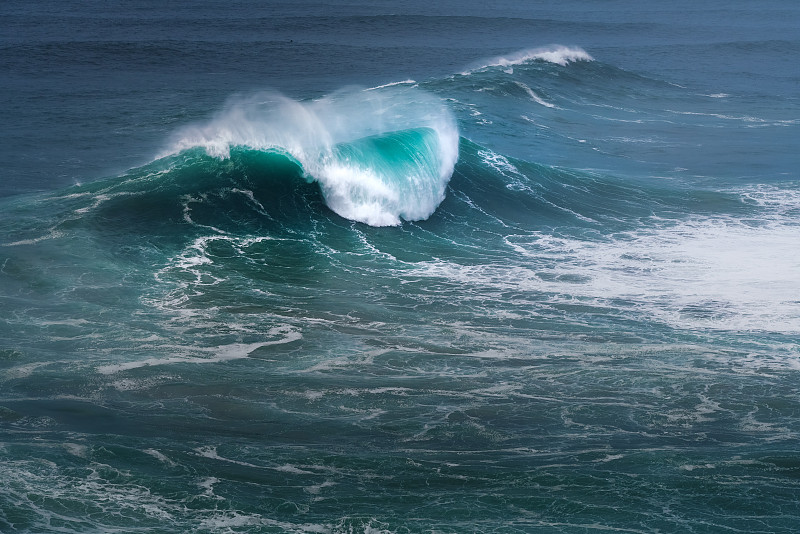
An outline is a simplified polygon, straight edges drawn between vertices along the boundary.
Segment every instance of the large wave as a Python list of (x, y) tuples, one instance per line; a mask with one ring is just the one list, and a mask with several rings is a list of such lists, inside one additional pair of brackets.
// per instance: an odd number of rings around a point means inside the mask
[(347, 89), (314, 101), (296, 101), (276, 93), (264, 93), (232, 99), (211, 121), (186, 127), (177, 132), (167, 153), (174, 153), (201, 146), (212, 156), (229, 158), (231, 148), (238, 146), (284, 154), (297, 162), (309, 180), (317, 181), (328, 206), (343, 217), (375, 226), (399, 225), (402, 220), (420, 220), (429, 217), (444, 198), (445, 190), (458, 157), (459, 135), (455, 120), (442, 101), (413, 86), (392, 85), (373, 90)]

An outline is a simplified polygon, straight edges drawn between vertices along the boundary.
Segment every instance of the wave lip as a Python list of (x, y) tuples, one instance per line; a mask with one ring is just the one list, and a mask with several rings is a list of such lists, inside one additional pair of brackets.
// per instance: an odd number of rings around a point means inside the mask
[(231, 149), (238, 146), (284, 154), (299, 163), (308, 179), (318, 182), (328, 207), (341, 216), (374, 226), (400, 225), (401, 220), (421, 220), (430, 216), (441, 202), (458, 157), (459, 134), (454, 117), (442, 101), (415, 87), (391, 84), (369, 90), (350, 88), (314, 101), (296, 101), (276, 93), (262, 93), (230, 101), (216, 116), (206, 123), (190, 126), (178, 131), (168, 152), (172, 154), (200, 146), (211, 156), (229, 158)]
[(566, 66), (570, 63), (580, 61), (594, 61), (593, 57), (580, 47), (572, 47), (561, 45), (554, 45), (546, 47), (541, 47), (530, 49), (525, 49), (503, 56), (499, 56), (484, 61), (477, 67), (467, 70), (461, 74), (468, 75), (488, 68), (497, 67), (511, 67), (525, 63), (535, 61), (542, 61), (555, 64), (562, 66)]

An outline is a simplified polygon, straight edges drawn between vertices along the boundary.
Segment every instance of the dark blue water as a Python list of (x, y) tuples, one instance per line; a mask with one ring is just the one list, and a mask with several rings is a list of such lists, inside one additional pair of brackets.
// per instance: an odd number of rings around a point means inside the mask
[(204, 2), (190, 7), (151, 2), (10, 2), (0, 5), (0, 156), (0, 532), (795, 532), (800, 521), (800, 73), (800, 7), (792, 2), (699, 2), (423, 3)]

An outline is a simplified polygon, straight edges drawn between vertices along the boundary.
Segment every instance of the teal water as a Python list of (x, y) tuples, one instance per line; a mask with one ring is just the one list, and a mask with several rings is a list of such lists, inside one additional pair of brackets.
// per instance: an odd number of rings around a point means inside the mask
[(795, 532), (800, 516), (800, 184), (797, 177), (800, 73), (791, 58), (798, 49), (798, 9), (784, 2), (688, 6), (573, 3), (563, 6), (422, 6), (412, 3), (372, 6), (206, 4), (202, 9), (62, 6), (46, 16), (14, 3), (1, 8), (11, 30), (2, 37), (6, 122), (0, 218), (0, 532), (771, 532)]

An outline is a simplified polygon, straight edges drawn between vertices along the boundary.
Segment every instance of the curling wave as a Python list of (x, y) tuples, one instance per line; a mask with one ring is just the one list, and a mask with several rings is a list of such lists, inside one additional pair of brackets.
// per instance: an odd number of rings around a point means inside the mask
[(415, 87), (388, 86), (373, 90), (347, 89), (318, 100), (299, 102), (275, 93), (263, 93), (230, 101), (216, 116), (206, 123), (186, 127), (177, 133), (168, 153), (175, 153), (198, 147), (204, 148), (210, 156), (229, 158), (232, 146), (284, 154), (297, 162), (309, 180), (318, 182), (327, 205), (340, 216), (374, 226), (398, 225), (403, 220), (421, 220), (430, 216), (445, 197), (445, 190), (458, 157), (459, 135), (455, 120), (446, 106), (438, 99)]

